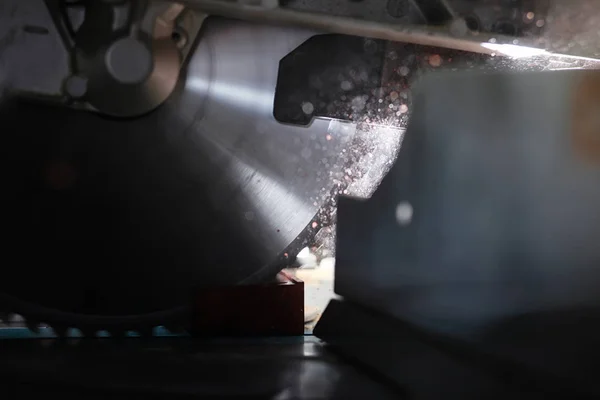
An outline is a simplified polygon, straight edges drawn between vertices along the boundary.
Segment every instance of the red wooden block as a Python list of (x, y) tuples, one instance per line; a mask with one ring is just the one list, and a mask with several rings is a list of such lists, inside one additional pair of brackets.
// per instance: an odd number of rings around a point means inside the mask
[(277, 277), (277, 281), (269, 284), (207, 288), (198, 289), (194, 294), (193, 301), (191, 331), (193, 336), (211, 337), (220, 336), (261, 336), (304, 335), (304, 283), (284, 272), (280, 272)]

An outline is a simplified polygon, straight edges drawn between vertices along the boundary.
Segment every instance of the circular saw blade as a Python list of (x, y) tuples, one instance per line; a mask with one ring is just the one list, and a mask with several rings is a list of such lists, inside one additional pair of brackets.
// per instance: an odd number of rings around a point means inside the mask
[(273, 118), (273, 103), (279, 60), (314, 33), (294, 29), (264, 26), (216, 18), (207, 20), (198, 44), (185, 69), (178, 89), (164, 105), (146, 116), (130, 120), (105, 118), (94, 114), (5, 100), (0, 110), (4, 128), (2, 177), (6, 202), (4, 226), (9, 235), (3, 246), (7, 260), (0, 286), (0, 301), (7, 309), (37, 321), (81, 328), (119, 330), (166, 323), (182, 314), (193, 287), (259, 282), (271, 278), (283, 267), (286, 257), (299, 249), (311, 233), (311, 223), (320, 206), (328, 200), (333, 182), (340, 175), (339, 154), (352, 140), (354, 125), (316, 118), (308, 128), (281, 124)]

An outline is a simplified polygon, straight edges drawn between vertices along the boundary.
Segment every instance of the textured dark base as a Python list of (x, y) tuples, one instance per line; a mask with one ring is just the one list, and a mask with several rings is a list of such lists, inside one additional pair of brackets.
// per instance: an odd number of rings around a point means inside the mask
[[(557, 376), (532, 367), (511, 357), (503, 357), (498, 352), (494, 353), (457, 341), (427, 333), (413, 326), (370, 309), (345, 301), (333, 299), (329, 304), (314, 331), (315, 335), (325, 341), (338, 353), (407, 392), (415, 399), (438, 399), (442, 398), (471, 399), (501, 399), (596, 398), (593, 388), (581, 384), (567, 376)], [(555, 349), (547, 345), (547, 357), (551, 356)]]
[(76, 346), (45, 340), (0, 340), (0, 397), (8, 399), (31, 398), (35, 395), (41, 398), (82, 399), (180, 398), (209, 399), (233, 398), (282, 399), (398, 399), (397, 395), (385, 386), (331, 354), (313, 337), (216, 340), (206, 341), (188, 338), (128, 339), (119, 342), (112, 340), (84, 339)]

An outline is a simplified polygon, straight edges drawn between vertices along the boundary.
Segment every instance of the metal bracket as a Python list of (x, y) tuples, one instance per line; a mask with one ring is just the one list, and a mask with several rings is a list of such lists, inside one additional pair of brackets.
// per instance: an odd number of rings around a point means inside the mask
[(9, 14), (0, 12), (0, 43), (3, 84), (8, 92), (15, 95), (38, 98), (72, 107), (117, 116), (136, 116), (150, 111), (166, 100), (177, 84), (180, 69), (192, 48), (206, 14), (186, 8), (178, 3), (157, 1), (89, 2), (46, 1), (40, 0), (26, 2), (9, 0), (10, 4), (1, 9), (13, 11)]

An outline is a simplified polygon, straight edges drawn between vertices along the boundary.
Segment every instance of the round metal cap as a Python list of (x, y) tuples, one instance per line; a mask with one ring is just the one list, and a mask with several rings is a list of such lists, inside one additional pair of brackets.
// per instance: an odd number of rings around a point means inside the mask
[(77, 75), (72, 75), (66, 80), (65, 85), (65, 91), (67, 95), (73, 98), (80, 98), (84, 96), (87, 91), (88, 81), (85, 77)]
[(122, 83), (129, 84), (137, 84), (145, 81), (151, 73), (153, 64), (152, 55), (147, 46), (139, 40), (128, 37), (117, 40), (111, 45), (106, 54), (105, 60), (108, 71), (114, 79)]

